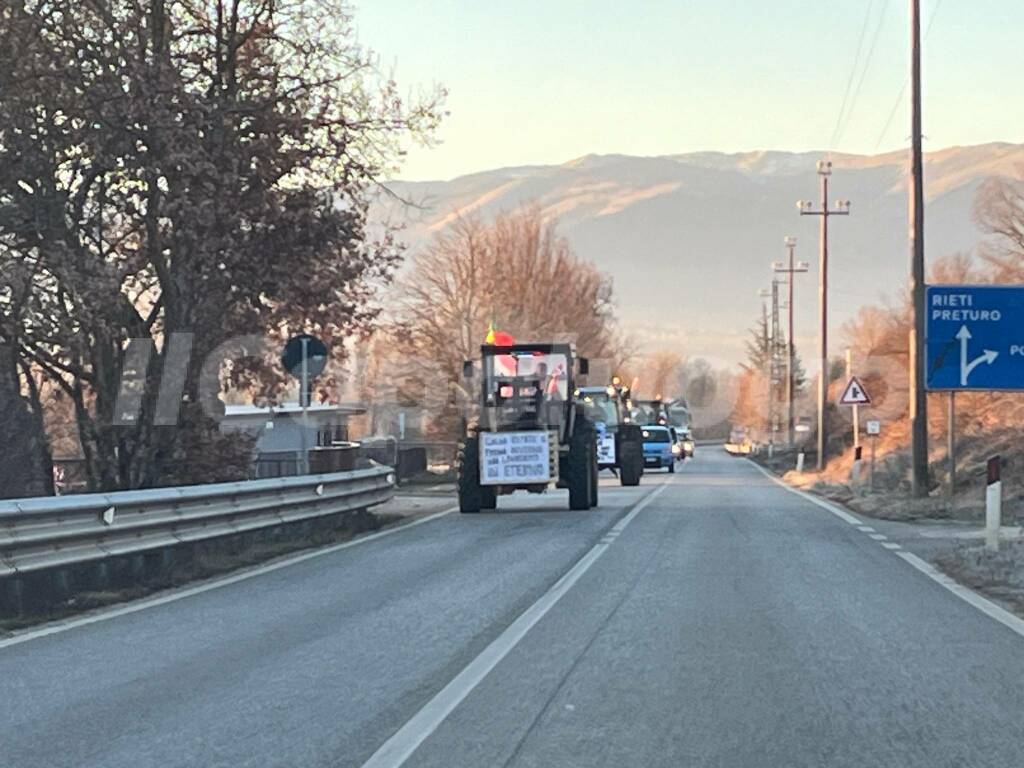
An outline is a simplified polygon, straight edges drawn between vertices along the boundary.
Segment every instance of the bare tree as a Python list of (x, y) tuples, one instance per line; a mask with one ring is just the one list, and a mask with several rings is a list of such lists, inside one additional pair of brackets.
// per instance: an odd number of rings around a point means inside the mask
[[(377, 311), (373, 298), (390, 277), (400, 251), (392, 232), (371, 236), (366, 213), (377, 180), (392, 171), (407, 138), (428, 137), (437, 120), (438, 93), (408, 104), (357, 42), (346, 6), (307, 0), (208, 0), (124, 3), (107, 0), (14, 0), (0, 29), (0, 241), (0, 267), (20, 278), (0, 298), (0, 333), (32, 370), (44, 372), (72, 401), (91, 486), (98, 488), (138, 487), (177, 478), (214, 479), (221, 463), (203, 451), (233, 451), (199, 407), (201, 365), (206, 355), (236, 335), (258, 333), (284, 336), (301, 328), (337, 338), (365, 328)], [(185, 368), (182, 419), (174, 428), (159, 428), (155, 413), (158, 388), (173, 334), (190, 334), (193, 355)], [(135, 373), (140, 383), (140, 409), (129, 424), (119, 424), (116, 410), (129, 339), (141, 339), (153, 352)], [(283, 383), (256, 360), (231, 370), (250, 385), (274, 388)]]
[(573, 340), (581, 354), (593, 358), (619, 359), (610, 279), (573, 253), (566, 241), (557, 234), (555, 222), (545, 222), (537, 207), (527, 207), (487, 223), (475, 218), (460, 218), (413, 259), (410, 270), (399, 281), (391, 310), (386, 316), (385, 331), (397, 353), (390, 358), (391, 379), (402, 379), (407, 394), (415, 398), (416, 391), (441, 393), (442, 404), (448, 395), (447, 384), (460, 382), (462, 361), (475, 358), (491, 324), (523, 341)]
[(995, 282), (1021, 282), (1024, 278), (1024, 180), (1016, 178), (995, 177), (984, 183), (978, 191), (974, 206), (975, 219), (981, 229), (991, 237), (981, 250), (981, 256), (992, 268), (992, 277)]

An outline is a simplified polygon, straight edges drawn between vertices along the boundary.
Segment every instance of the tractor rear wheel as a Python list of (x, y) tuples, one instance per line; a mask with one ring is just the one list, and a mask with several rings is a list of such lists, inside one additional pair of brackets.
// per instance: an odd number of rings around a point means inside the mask
[(475, 435), (470, 435), (460, 444), (457, 457), (457, 485), (459, 508), (460, 512), (465, 514), (476, 513), (483, 509), (496, 509), (496, 494), (494, 488), (481, 486), (480, 481), (479, 452), (479, 437)]
[(586, 510), (592, 507), (592, 486), (596, 471), (596, 434), (592, 423), (584, 417), (578, 416), (570, 440), (570, 448), (567, 463), (567, 484), (569, 492), (569, 506), (571, 510)]
[(597, 459), (597, 446), (595, 437), (593, 454), (594, 456), (591, 469), (591, 482), (590, 507), (598, 507), (599, 482), (599, 476), (600, 468)]
[(623, 427), (618, 455), (620, 480), (622, 486), (638, 486), (643, 472), (643, 456), (642, 435), (640, 429), (631, 425), (631, 428)]

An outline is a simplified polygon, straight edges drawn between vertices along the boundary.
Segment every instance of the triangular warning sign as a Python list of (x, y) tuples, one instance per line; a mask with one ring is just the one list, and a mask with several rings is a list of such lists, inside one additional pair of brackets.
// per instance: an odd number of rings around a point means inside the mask
[(856, 377), (851, 377), (847, 385), (839, 402), (842, 405), (865, 405), (871, 403), (870, 397), (859, 381)]

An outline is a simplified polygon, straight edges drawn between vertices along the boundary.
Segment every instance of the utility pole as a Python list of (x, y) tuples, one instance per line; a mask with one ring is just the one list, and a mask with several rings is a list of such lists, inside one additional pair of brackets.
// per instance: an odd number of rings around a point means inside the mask
[(828, 182), (832, 167), (831, 161), (820, 160), (817, 164), (817, 172), (821, 180), (821, 209), (815, 210), (811, 201), (798, 201), (797, 205), (801, 215), (821, 216), (820, 237), (819, 280), (819, 346), (820, 368), (817, 409), (818, 413), (817, 438), (817, 468), (819, 472), (824, 468), (827, 443), (826, 434), (827, 427), (826, 420), (829, 369), (827, 353), (827, 329), (828, 307), (827, 299), (828, 237), (828, 219), (835, 215), (849, 215), (850, 202), (846, 200), (837, 200), (835, 209), (830, 209), (828, 202)]
[(774, 444), (778, 425), (778, 390), (781, 376), (780, 365), (781, 340), (779, 314), (780, 316), (779, 285), (778, 278), (773, 277), (771, 286), (772, 310), (770, 374), (771, 386), (770, 426), (772, 443)]
[(809, 271), (809, 264), (805, 262), (795, 262), (795, 254), (796, 238), (788, 235), (784, 241), (788, 251), (788, 266), (782, 262), (773, 262), (773, 270), (777, 273), (787, 273), (788, 293), (787, 309), (788, 323), (786, 344), (787, 348), (787, 375), (786, 390), (787, 412), (787, 443), (792, 448), (795, 444), (795, 353), (794, 330), (794, 290), (795, 274)]
[[(769, 437), (769, 444), (773, 445), (774, 433), (775, 407), (775, 348), (776, 338), (773, 330), (777, 325), (777, 291), (773, 280), (772, 289), (761, 289), (758, 294), (762, 299), (762, 349), (767, 358), (767, 376), (768, 382), (767, 401), (768, 406), (767, 423), (767, 430)], [(771, 319), (770, 321), (765, 299), (772, 299)]]
[(949, 476), (949, 489), (950, 506), (951, 510), (955, 508), (956, 477), (956, 433), (955, 429), (956, 423), (955, 396), (955, 390), (950, 390), (948, 394), (947, 435), (947, 456)]
[(909, 211), (911, 263), (910, 289), (913, 309), (913, 322), (909, 340), (911, 441), (912, 445), (912, 493), (916, 498), (928, 495), (927, 395), (924, 384), (925, 364), (925, 288), (922, 126), (921, 39), (920, 0), (910, 0), (911, 30), (911, 79), (912, 83), (911, 118), (912, 151)]

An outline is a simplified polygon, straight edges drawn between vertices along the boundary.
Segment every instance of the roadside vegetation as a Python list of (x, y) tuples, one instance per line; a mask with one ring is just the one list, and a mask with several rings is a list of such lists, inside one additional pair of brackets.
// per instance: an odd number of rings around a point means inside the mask
[[(283, 382), (272, 361), (278, 350), (261, 347), (253, 338), (282, 340), (300, 329), (338, 339), (366, 330), (380, 308), (376, 300), (397, 265), (402, 250), (394, 230), (371, 228), (366, 212), (380, 181), (393, 174), (408, 141), (429, 141), (441, 115), (442, 90), (408, 100), (357, 39), (346, 6), (303, 0), (268, 2), (141, 3), (16, 0), (0, 12), (0, 274), (0, 440), (10, 453), (0, 468), (0, 497), (52, 492), (53, 440), (70, 442), (83, 461), (88, 489), (109, 490), (237, 478), (247, 465), (248, 446), (221, 436), (209, 412), (222, 385), (244, 386), (256, 395), (273, 396)], [(247, 359), (203, 383), (203, 362), (240, 337), (233, 354)], [(166, 427), (156, 404), (161, 380), (180, 381), (181, 397)]]

